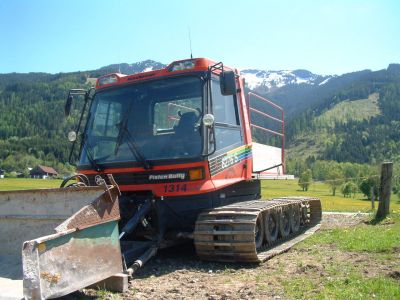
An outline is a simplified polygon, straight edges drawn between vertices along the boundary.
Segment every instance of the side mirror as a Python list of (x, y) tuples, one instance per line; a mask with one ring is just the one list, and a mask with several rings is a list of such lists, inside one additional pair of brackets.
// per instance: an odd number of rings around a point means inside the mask
[(70, 94), (69, 93), (65, 106), (65, 116), (69, 116), (70, 114), (72, 104), (73, 96)]
[(226, 96), (231, 95), (235, 95), (237, 90), (236, 87), (236, 82), (235, 73), (232, 71), (223, 71), (220, 75), (220, 84), (221, 94)]

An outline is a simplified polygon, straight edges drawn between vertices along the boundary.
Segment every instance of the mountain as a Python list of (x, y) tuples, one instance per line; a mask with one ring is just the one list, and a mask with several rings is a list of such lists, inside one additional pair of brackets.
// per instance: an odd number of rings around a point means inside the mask
[(361, 80), (370, 74), (371, 70), (364, 70), (345, 74), (338, 76), (322, 76), (313, 74), (308, 76), (297, 77), (291, 81), (303, 82), (301, 83), (292, 83), (286, 84), (279, 88), (274, 88), (264, 93), (262, 91), (266, 89), (261, 86), (256, 87), (255, 91), (275, 102), (279, 105), (284, 108), (286, 117), (290, 120), (293, 116), (303, 112), (304, 110), (313, 105), (322, 99), (331, 97), (338, 91), (351, 86), (354, 81)]
[(292, 70), (294, 71), (285, 70), (275, 71), (252, 69), (241, 70), (241, 74), (245, 77), (245, 81), (248, 88), (258, 93), (263, 94), (269, 93), (274, 91), (287, 85), (299, 85), (303, 84), (310, 85), (323, 85), (328, 82), (331, 78), (336, 76), (326, 76), (318, 75), (306, 70)]
[[(128, 75), (138, 73), (150, 71), (164, 68), (167, 66), (166, 65), (159, 62), (157, 62), (153, 60), (146, 60), (144, 61), (138, 62), (130, 64), (124, 63), (118, 64), (114, 64), (102, 67), (98, 70), (92, 71), (92, 75), (97, 75), (101, 74), (102, 75), (110, 73), (114, 73), (116, 72)], [(99, 76), (95, 76), (93, 77), (97, 77)]]
[(374, 163), (386, 160), (400, 161), (400, 64), (392, 64), (386, 69), (373, 72), (369, 71), (363, 72), (356, 79), (352, 78), (351, 85), (347, 84), (327, 97), (323, 97), (305, 110), (290, 120), (287, 126), (287, 137), (289, 149), (289, 156), (315, 159), (332, 160), (343, 162)]

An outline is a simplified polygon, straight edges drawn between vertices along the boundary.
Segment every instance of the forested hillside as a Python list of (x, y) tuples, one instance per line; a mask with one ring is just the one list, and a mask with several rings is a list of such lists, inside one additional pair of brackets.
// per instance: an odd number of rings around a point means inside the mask
[(68, 172), (63, 165), (67, 160), (70, 147), (65, 135), (76, 123), (76, 116), (65, 119), (63, 109), (68, 89), (73, 88), (87, 87), (87, 74), (81, 73), (52, 75), (48, 74), (28, 73), (30, 74), (6, 74), (0, 75), (0, 167), (8, 172), (14, 171), (21, 172), (26, 172), (26, 167), (33, 167), (39, 163), (56, 167), (58, 170)]
[[(390, 65), (388, 69), (372, 72), (367, 70), (332, 77), (322, 85), (289, 84), (266, 95), (284, 107), (287, 114), (287, 138), (289, 146), (289, 156), (316, 159), (333, 160), (344, 162), (372, 163), (400, 157), (400, 65)], [(163, 64), (149, 60), (140, 63), (112, 65), (91, 71), (54, 74), (39, 73), (17, 74), (0, 74), (0, 168), (8, 172), (14, 171), (26, 172), (26, 168), (41, 164), (52, 166), (62, 172), (67, 173), (74, 169), (67, 165), (70, 145), (66, 138), (67, 132), (76, 126), (79, 110), (75, 110), (71, 117), (65, 119), (63, 107), (69, 88), (87, 88), (94, 83), (95, 78), (107, 73), (119, 71), (128, 74), (162, 68)], [(83, 102), (78, 100), (77, 105)]]
[(352, 82), (350, 86), (338, 91), (332, 96), (321, 99), (289, 122), (287, 128), (287, 138), (289, 145), (291, 158), (299, 155), (305, 158), (310, 157), (315, 159), (332, 160), (340, 162), (376, 163), (385, 160), (399, 160), (400, 154), (400, 65), (392, 64), (387, 69), (369, 73)]
[(52, 74), (38, 73), (18, 74), (20, 73), (0, 74), (0, 168), (8, 172), (19, 172), (27, 174), (27, 167), (33, 167), (39, 164), (55, 167), (60, 173), (70, 173), (75, 169), (67, 164), (71, 145), (67, 140), (67, 132), (76, 128), (79, 115), (79, 109), (83, 99), (78, 99), (73, 103), (77, 106), (70, 117), (64, 118), (64, 105), (69, 89), (74, 88), (88, 88), (94, 84), (97, 77), (113, 72), (121, 72), (127, 74), (136, 73), (164, 67), (163, 64), (150, 60), (131, 64), (117, 64), (104, 67), (96, 70), (81, 72)]

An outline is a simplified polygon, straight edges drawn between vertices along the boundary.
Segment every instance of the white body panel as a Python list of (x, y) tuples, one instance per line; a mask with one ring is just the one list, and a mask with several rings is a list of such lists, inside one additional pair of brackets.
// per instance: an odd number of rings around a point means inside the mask
[[(266, 169), (282, 164), (282, 152), (281, 148), (271, 146), (257, 143), (253, 142), (252, 148), (253, 164), (253, 172), (259, 172)], [(282, 166), (279, 166), (266, 171), (264, 173), (273, 174), (283, 174), (282, 170)]]

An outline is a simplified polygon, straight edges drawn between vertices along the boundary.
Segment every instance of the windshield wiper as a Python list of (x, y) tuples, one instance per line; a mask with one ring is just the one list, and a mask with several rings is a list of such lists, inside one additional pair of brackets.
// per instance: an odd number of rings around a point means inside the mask
[(119, 132), (116, 140), (116, 144), (114, 152), (114, 155), (117, 155), (118, 152), (123, 140), (124, 134), (125, 132), (128, 138), (127, 142), (128, 146), (128, 147), (137, 160), (137, 161), (141, 163), (146, 170), (153, 168), (140, 151), (131, 133), (128, 129), (127, 126), (127, 122), (128, 118), (127, 117), (115, 126), (119, 127)]
[(104, 170), (104, 167), (103, 167), (98, 164), (96, 159), (94, 159), (93, 154), (91, 150), (86, 142), (86, 138), (85, 134), (82, 138), (82, 145), (86, 153), (86, 155), (92, 167), (98, 172), (100, 172)]

